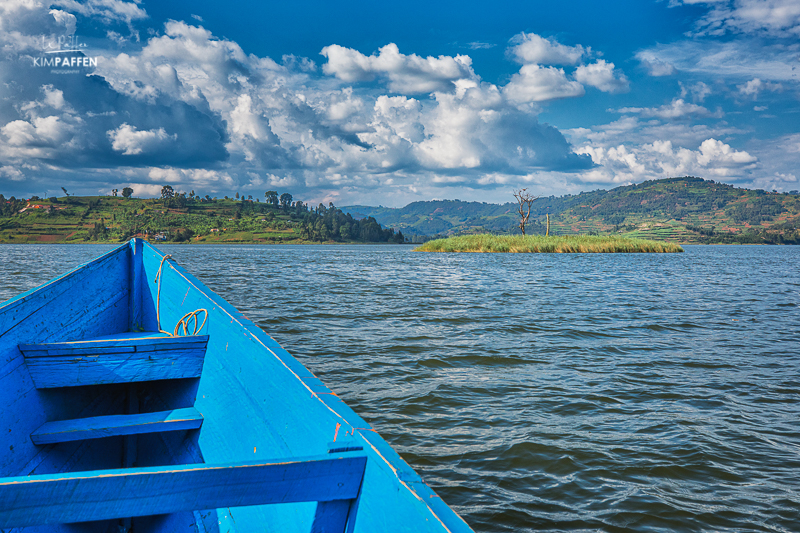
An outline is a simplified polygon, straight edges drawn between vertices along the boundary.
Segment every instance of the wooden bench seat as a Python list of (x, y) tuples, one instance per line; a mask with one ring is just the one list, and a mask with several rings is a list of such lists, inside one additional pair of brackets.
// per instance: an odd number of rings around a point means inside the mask
[(38, 389), (117, 383), (129, 383), (168, 379), (197, 378), (201, 375), (208, 339), (208, 335), (198, 336), (170, 337), (159, 334), (143, 336), (121, 334), (115, 337), (69, 342), (19, 345), (34, 384)]
[(194, 407), (186, 408), (167, 411), (121, 415), (110, 415), (58, 421), (47, 422), (32, 433), (31, 438), (34, 444), (40, 445), (116, 436), (184, 430), (199, 429), (204, 421), (202, 416)]
[(367, 462), (363, 450), (304, 458), (218, 464), (196, 464), (37, 475), (0, 479), (0, 529), (123, 518), (220, 508), (284, 503), (319, 502), (312, 530), (344, 532), (347, 517), (359, 493)]

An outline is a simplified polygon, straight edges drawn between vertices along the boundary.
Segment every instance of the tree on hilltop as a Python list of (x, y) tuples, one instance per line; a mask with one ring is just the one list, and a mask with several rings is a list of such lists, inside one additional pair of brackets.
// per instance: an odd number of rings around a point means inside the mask
[(162, 186), (161, 194), (161, 198), (163, 201), (165, 207), (169, 207), (175, 195), (173, 187), (169, 185)]

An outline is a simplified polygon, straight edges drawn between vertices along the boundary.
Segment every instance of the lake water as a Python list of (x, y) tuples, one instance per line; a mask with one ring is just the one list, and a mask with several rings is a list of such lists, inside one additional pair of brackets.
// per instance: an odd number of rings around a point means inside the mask
[[(476, 531), (800, 531), (800, 247), (687, 246), (684, 254), (654, 255), (422, 254), (406, 246), (172, 246), (159, 247), (263, 328), (366, 419)], [(106, 251), (110, 246), (2, 245), (0, 249), (0, 302)]]

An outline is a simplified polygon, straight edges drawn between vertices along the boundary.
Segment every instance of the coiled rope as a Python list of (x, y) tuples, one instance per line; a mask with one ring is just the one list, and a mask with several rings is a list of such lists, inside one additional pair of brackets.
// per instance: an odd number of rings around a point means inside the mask
[[(207, 310), (203, 308), (187, 313), (180, 319), (176, 325), (173, 334), (161, 329), (160, 316), (160, 298), (161, 290), (162, 268), (167, 259), (171, 259), (171, 255), (167, 254), (163, 256), (154, 281), (158, 284), (156, 304), (157, 310), (157, 326), (159, 332), (172, 336), (178, 336), (182, 330), (184, 336), (195, 335), (202, 329), (206, 322), (209, 314)], [(204, 313), (204, 318), (202, 323), (198, 326), (198, 313)], [(194, 321), (194, 326), (191, 333), (189, 333), (189, 325), (192, 320)]]

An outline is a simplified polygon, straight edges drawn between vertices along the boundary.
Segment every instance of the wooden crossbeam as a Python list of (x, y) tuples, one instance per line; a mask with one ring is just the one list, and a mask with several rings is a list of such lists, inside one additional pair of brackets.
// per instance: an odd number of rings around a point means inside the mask
[(136, 468), (4, 478), (0, 478), (0, 529), (5, 528), (90, 521), (220, 508), (295, 502), (350, 500), (357, 498), (366, 465), (366, 456), (358, 451), (339, 454), (270, 462), (253, 462), (218, 464), (199, 464), (144, 468)]
[(194, 407), (166, 411), (136, 414), (103, 416), (50, 422), (44, 424), (31, 434), (32, 443), (39, 445), (124, 435), (133, 435), (147, 433), (197, 429), (201, 427), (204, 418)]
[(127, 383), (167, 379), (196, 378), (200, 376), (209, 336), (168, 337), (155, 336), (123, 339), (110, 339), (30, 345), (22, 344), (19, 347), (25, 357), (25, 362), (35, 386), (40, 389), (45, 388), (117, 383)]
[[(352, 533), (354, 526), (358, 499), (344, 499), (331, 501), (322, 501), (318, 503), (312, 527), (311, 533)], [(337, 454), (350, 453), (363, 450), (363, 446), (352, 437), (344, 437), (338, 441), (328, 442), (328, 454)]]

